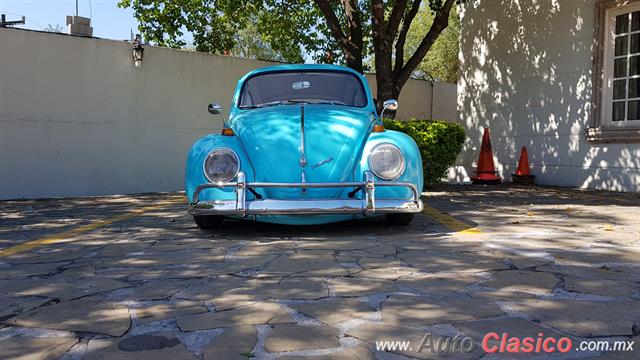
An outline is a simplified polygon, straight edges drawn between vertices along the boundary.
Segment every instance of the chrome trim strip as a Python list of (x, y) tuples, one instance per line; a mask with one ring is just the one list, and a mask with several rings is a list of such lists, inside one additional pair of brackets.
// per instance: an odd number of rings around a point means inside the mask
[[(363, 215), (362, 200), (321, 199), (313, 200), (280, 200), (266, 199), (264, 200), (252, 200), (246, 202), (247, 206), (244, 212), (240, 212), (235, 208), (236, 204), (235, 200), (215, 201), (203, 201), (197, 204), (189, 204), (189, 213), (196, 215), (232, 215), (237, 216), (258, 215), (309, 215), (332, 214), (346, 214)], [(384, 199), (376, 201), (377, 205), (375, 213), (379, 214), (396, 213), (416, 213), (423, 211), (423, 204), (421, 200), (416, 203), (410, 200), (396, 199)]]
[[(189, 213), (194, 214), (221, 214), (242, 216), (268, 214), (346, 214), (359, 213), (365, 215), (376, 213), (392, 213), (421, 212), (423, 207), (419, 192), (414, 184), (407, 182), (376, 182), (373, 173), (365, 170), (364, 176), (365, 180), (361, 182), (306, 183), (276, 183), (256, 182), (248, 183), (244, 172), (239, 171), (236, 182), (205, 183), (197, 187), (193, 196), (193, 202), (189, 204)], [(254, 188), (349, 188), (364, 187), (364, 199), (322, 199), (290, 200), (258, 199), (246, 201), (246, 191), (247, 187)], [(375, 190), (376, 186), (391, 187), (408, 187), (412, 193), (411, 199), (375, 199)], [(211, 188), (236, 188), (236, 200), (227, 200), (199, 201), (199, 192)]]
[(305, 133), (304, 112), (304, 104), (301, 104), (300, 111), (301, 109), (300, 120), (301, 125), (300, 154), (300, 158), (299, 163), (302, 168), (306, 167), (307, 163), (307, 161), (305, 151)]

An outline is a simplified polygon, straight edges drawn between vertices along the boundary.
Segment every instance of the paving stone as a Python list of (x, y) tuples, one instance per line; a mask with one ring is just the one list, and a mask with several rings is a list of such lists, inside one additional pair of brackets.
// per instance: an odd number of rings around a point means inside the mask
[(142, 324), (165, 319), (208, 312), (208, 310), (201, 302), (180, 300), (171, 303), (157, 304), (136, 308), (135, 311), (138, 322)]
[(640, 289), (640, 285), (627, 282), (599, 279), (586, 279), (568, 276), (564, 277), (565, 285), (565, 289), (570, 292), (574, 292), (588, 294), (592, 294), (606, 296), (616, 296), (623, 297), (630, 296)]
[(518, 269), (525, 269), (532, 268), (545, 265), (553, 262), (553, 260), (545, 258), (539, 257), (532, 257), (509, 255), (504, 256)]
[(3, 260), (13, 264), (26, 264), (53, 263), (70, 261), (78, 259), (88, 254), (99, 247), (97, 246), (91, 246), (86, 243), (82, 245), (63, 244), (56, 247), (52, 247), (40, 248), (34, 251), (24, 252), (18, 253), (7, 257)]
[(225, 328), (224, 332), (212, 340), (203, 350), (203, 356), (205, 360), (246, 360), (257, 343), (257, 331), (255, 326), (242, 326)]
[(272, 261), (270, 264), (263, 269), (263, 273), (278, 275), (286, 275), (294, 273), (308, 272), (316, 270), (339, 269), (337, 263), (332, 255), (326, 254), (321, 254), (306, 252), (298, 252), (287, 256), (281, 256)]
[[(393, 242), (396, 246), (402, 250), (426, 251), (452, 254), (458, 252), (479, 250), (483, 249), (483, 242), (480, 240), (469, 241), (469, 237), (464, 238), (464, 240), (454, 238), (444, 239), (439, 236), (434, 236), (430, 234), (415, 234), (403, 239), (394, 239)], [(421, 239), (420, 235), (424, 235)]]
[(617, 246), (615, 247), (594, 247), (578, 249), (567, 251), (566, 250), (554, 252), (555, 262), (560, 265), (589, 266), (595, 264), (636, 264), (640, 263), (640, 250), (636, 247), (627, 247)]
[(236, 288), (227, 291), (222, 294), (211, 299), (211, 301), (217, 310), (219, 311), (232, 309), (252, 304), (261, 301), (267, 301), (266, 297), (262, 296), (261, 294), (257, 293), (255, 288), (251, 289)]
[[(328, 265), (328, 263), (326, 267), (320, 267), (316, 269), (308, 270), (292, 274), (291, 277), (297, 277), (306, 278), (311, 277), (315, 278), (320, 277), (330, 277), (347, 276), (360, 270), (360, 268), (348, 268), (342, 267), (337, 261), (333, 263), (335, 265)], [(277, 276), (282, 276), (285, 274), (278, 273)], [(275, 274), (263, 273), (266, 275), (273, 275)]]
[(166, 279), (164, 280), (150, 280), (143, 283), (143, 284), (132, 289), (133, 291), (127, 298), (134, 300), (155, 300), (166, 299), (171, 297), (180, 291), (188, 287), (203, 282), (199, 279)]
[(464, 296), (460, 296), (445, 298), (429, 298), (413, 296), (403, 296), (393, 295), (382, 303), (382, 318), (384, 323), (390, 325), (417, 326), (425, 326), (433, 324), (443, 324), (458, 321), (481, 319), (497, 316), (503, 314), (503, 312), (498, 305), (488, 302), (484, 302)]
[(78, 341), (76, 338), (66, 337), (54, 338), (56, 337), (44, 338), (27, 337), (19, 336), (17, 337), (11, 337), (0, 341), (0, 355), (3, 359), (20, 360), (27, 360), (38, 359), (49, 360), (58, 359)]
[(243, 289), (250, 293), (259, 285), (259, 280), (243, 278), (234, 276), (228, 276), (224, 275), (216, 278), (192, 285), (180, 291), (172, 296), (175, 298), (203, 301), (209, 301), (215, 297), (219, 296), (230, 290), (237, 289)]
[[(288, 312), (244, 314), (239, 309), (270, 300), (316, 300), (327, 296), (327, 283), (332, 295), (350, 297), (375, 295), (372, 300), (382, 299), (384, 293), (395, 293), (382, 304), (382, 331), (392, 334), (400, 327), (422, 328), (425, 323), (466, 324), (468, 330), (484, 331), (494, 327), (517, 332), (530, 326), (567, 332), (621, 334), (630, 334), (638, 316), (633, 305), (638, 303), (640, 276), (640, 249), (640, 226), (635, 209), (639, 198), (633, 194), (596, 193), (598, 201), (589, 198), (594, 192), (500, 186), (486, 194), (486, 188), (466, 186), (428, 193), (430, 205), (477, 223), (484, 233), (472, 236), (451, 234), (427, 216), (418, 215), (410, 227), (390, 227), (381, 219), (302, 228), (232, 221), (217, 232), (200, 232), (181, 204), (68, 239), (74, 242), (46, 245), (0, 261), (0, 279), (11, 280), (21, 276), (18, 285), (0, 282), (0, 310), (21, 314), (5, 320), (4, 331), (17, 320), (45, 309), (68, 306), (65, 317), (92, 323), (88, 308), (103, 301), (94, 296), (97, 303), (72, 308), (66, 300), (56, 305), (42, 305), (49, 297), (22, 296), (4, 289), (23, 290), (51, 297), (52, 285), (64, 300), (103, 291), (84, 287), (84, 278), (117, 279), (137, 287), (106, 289), (103, 294), (113, 301), (133, 300), (133, 306), (169, 304), (174, 301), (197, 304), (179, 309), (151, 308), (142, 322), (168, 317), (191, 318), (221, 314), (210, 323), (199, 324), (202, 329), (214, 325), (226, 327), (264, 317), (263, 324), (295, 323)], [(49, 236), (63, 229), (103, 219), (138, 206), (151, 205), (172, 195), (159, 194), (78, 199), (2, 202), (1, 217), (10, 223), (0, 231), (0, 247), (7, 247), (21, 241)], [(321, 358), (354, 358), (344, 346), (353, 344), (348, 340)], [(426, 304), (396, 301), (414, 290), (421, 291)], [(581, 301), (578, 305), (560, 299), (602, 300), (601, 296), (625, 297), (614, 302)], [(186, 315), (192, 311), (204, 311), (200, 301), (212, 301), (217, 311)], [(334, 313), (324, 312), (336, 322), (355, 315), (340, 312), (342, 305)], [(324, 299), (291, 306), (346, 301), (342, 299)], [(553, 276), (567, 291), (551, 292)], [(513, 320), (497, 310), (498, 304), (512, 316), (522, 316), (526, 320)], [(151, 356), (170, 358), (171, 346)], [(46, 320), (66, 328), (71, 326), (58, 318)], [(255, 345), (255, 330), (252, 323), (248, 343)], [(539, 297), (553, 305), (531, 306)], [(412, 357), (440, 357), (435, 354), (405, 354)], [(27, 276), (46, 275), (46, 283)], [(513, 275), (526, 268), (522, 279)], [(22, 218), (29, 218), (32, 224), (22, 224)], [(226, 285), (223, 277), (234, 273)], [(497, 275), (483, 284), (489, 274)], [(376, 342), (368, 342), (368, 348), (373, 349)], [(500, 289), (484, 287), (492, 283)], [(237, 319), (222, 319), (230, 314)], [(361, 321), (348, 323), (354, 327)]]
[(4, 280), (0, 280), (0, 289), (5, 293), (24, 296), (45, 296), (62, 300), (66, 300), (132, 286), (127, 283), (104, 277), (96, 277), (77, 278), (75, 279), (38, 279), (32, 278), (26, 279)]
[(324, 326), (305, 326), (297, 325), (279, 324), (274, 326), (268, 335), (265, 342), (265, 350), (272, 353), (277, 352), (304, 350), (319, 349), (336, 348), (340, 346), (337, 329)]
[(29, 310), (42, 305), (50, 301), (50, 298), (17, 297), (0, 294), (0, 318), (3, 318), (12, 315), (18, 314), (25, 311)]
[[(502, 247), (524, 251), (541, 251), (564, 250), (584, 246), (584, 239), (579, 236), (571, 239), (571, 235), (576, 236), (575, 234), (567, 234), (561, 231), (567, 227), (562, 228), (558, 227), (557, 223), (550, 223), (546, 224), (528, 225), (534, 226), (541, 230), (531, 236), (521, 234), (529, 229), (516, 228), (511, 230), (503, 228), (499, 229), (502, 235), (491, 235), (491, 241), (498, 244)], [(554, 231), (547, 231), (551, 226)]]
[(495, 273), (492, 278), (480, 285), (493, 288), (500, 290), (507, 290), (529, 292), (544, 294), (550, 294), (553, 290), (560, 280), (550, 273), (521, 270), (510, 270), (506, 271), (500, 271)]
[(394, 245), (385, 244), (383, 245), (379, 245), (373, 246), (360, 250), (346, 250), (340, 251), (339, 255), (344, 256), (361, 257), (365, 257), (369, 258), (374, 257), (380, 257), (391, 256), (395, 255), (397, 251), (397, 247)]
[(54, 263), (34, 264), (18, 264), (0, 263), (0, 279), (7, 279), (24, 277), (38, 275), (46, 275), (55, 271), (59, 268), (71, 263), (69, 262), (52, 262)]
[(465, 252), (449, 253), (426, 251), (409, 251), (396, 255), (405, 261), (411, 266), (429, 272), (475, 272), (500, 269), (508, 269), (509, 267), (504, 263), (502, 258), (490, 252)]
[(537, 295), (533, 293), (529, 292), (516, 291), (510, 290), (500, 290), (478, 289), (468, 290), (467, 289), (466, 293), (473, 298), (480, 300), (491, 301), (499, 301), (510, 302), (515, 300), (528, 299), (536, 299)]
[(319, 301), (288, 305), (292, 308), (304, 314), (329, 325), (333, 326), (344, 321), (371, 315), (375, 310), (371, 308), (363, 302), (353, 299), (337, 299), (339, 300), (323, 301)]
[(616, 336), (633, 335), (632, 327), (640, 322), (640, 302), (634, 301), (597, 302), (572, 300), (526, 300), (526, 301), (510, 304), (513, 310), (526, 314), (535, 320), (563, 332), (579, 336)]
[(636, 336), (631, 338), (623, 338), (624, 341), (632, 341), (634, 342), (632, 351), (608, 351), (602, 352), (597, 356), (598, 360), (621, 360), (636, 359), (640, 358), (640, 336)]
[(370, 279), (358, 277), (339, 277), (328, 280), (329, 285), (333, 288), (336, 296), (346, 297), (361, 296), (366, 296), (378, 293), (383, 293), (392, 292), (397, 290), (393, 282), (389, 281)]
[(178, 252), (176, 251), (200, 251), (204, 250), (215, 254), (224, 256), (226, 254), (228, 246), (232, 246), (235, 244), (231, 241), (225, 241), (223, 242), (211, 239), (193, 238), (181, 238), (177, 239), (161, 239), (157, 241), (146, 250), (147, 253)]
[(42, 307), (6, 320), (4, 322), (11, 325), (27, 327), (43, 328), (81, 332), (86, 332), (104, 334), (114, 336), (121, 336), (129, 329), (130, 323), (129, 311), (124, 307), (106, 302), (98, 298), (83, 298), (76, 300), (66, 301), (58, 304)]
[(377, 359), (373, 352), (365, 345), (359, 345), (353, 347), (343, 348), (338, 351), (330, 353), (330, 354), (314, 356), (287, 356), (287, 359), (296, 360), (320, 360), (318, 359), (327, 360), (341, 360), (345, 359), (366, 360), (375, 360)]
[(435, 276), (433, 275), (418, 274), (397, 280), (395, 285), (409, 287), (436, 296), (447, 296), (469, 285), (479, 281), (483, 279), (476, 275), (467, 273), (461, 273), (448, 277)]
[(164, 266), (180, 265), (185, 264), (203, 262), (220, 262), (224, 261), (225, 251), (218, 249), (212, 250), (201, 250), (193, 252), (184, 252), (149, 254), (144, 253), (140, 254), (131, 254), (128, 256), (114, 260), (110, 264), (111, 266), (118, 267), (141, 267), (150, 268)]
[(374, 244), (375, 240), (368, 237), (361, 237), (341, 236), (340, 240), (335, 238), (329, 239), (325, 238), (317, 241), (310, 240), (298, 241), (297, 244), (298, 248), (305, 249), (316, 249), (339, 250), (361, 250), (371, 248)]
[[(499, 334), (506, 333), (510, 336), (522, 338), (527, 337), (537, 338), (539, 333), (543, 333), (545, 337), (554, 336), (556, 339), (565, 336), (552, 329), (545, 328), (522, 318), (500, 318), (502, 319), (481, 320), (456, 323), (452, 325), (461, 330), (465, 335), (471, 337), (480, 344), (485, 335), (491, 332), (494, 332)], [(490, 341), (490, 346), (496, 345), (500, 341)]]
[(640, 282), (640, 267), (620, 266), (593, 266), (589, 265), (577, 266), (550, 264), (536, 268), (538, 271), (542, 271), (559, 274), (561, 277), (572, 276), (577, 278), (590, 279), (597, 279), (617, 281), (629, 281)]
[(357, 277), (364, 278), (376, 279), (387, 280), (396, 280), (399, 278), (408, 276), (415, 273), (420, 270), (410, 267), (391, 267), (389, 268), (382, 268), (370, 269), (362, 271), (357, 273)]
[(399, 267), (404, 266), (403, 261), (395, 257), (388, 256), (390, 257), (375, 257), (359, 258), (358, 263), (361, 267), (365, 269), (384, 268), (395, 268)]
[[(472, 352), (468, 353), (462, 351), (447, 353), (439, 353), (436, 348), (433, 353), (430, 347), (426, 345), (421, 348), (422, 342), (427, 332), (419, 329), (414, 329), (377, 322), (368, 322), (354, 329), (348, 330), (345, 334), (367, 342), (371, 348), (375, 349), (376, 341), (409, 341), (409, 348), (402, 351), (398, 350), (390, 352), (411, 358), (426, 359), (477, 359), (481, 357), (483, 353), (479, 347), (475, 346)], [(429, 331), (432, 340), (435, 341), (446, 335), (433, 331)], [(446, 334), (451, 338), (456, 335)], [(386, 352), (377, 352), (383, 354)]]
[(150, 241), (137, 241), (130, 240), (126, 241), (118, 242), (108, 244), (95, 250), (94, 251), (96, 257), (103, 258), (107, 257), (110, 258), (114, 257), (119, 258), (124, 257), (130, 254), (142, 251), (149, 248), (153, 243)]
[(142, 268), (115, 268), (111, 271), (105, 272), (114, 276), (126, 276), (129, 281), (140, 281), (170, 279), (201, 278), (213, 278), (217, 276), (235, 272), (224, 262), (214, 262), (210, 263), (182, 264), (178, 266), (162, 267), (157, 269), (149, 270)]
[(296, 244), (292, 241), (272, 241), (270, 242), (251, 242), (243, 246), (242, 248), (235, 252), (235, 255), (240, 257), (251, 256), (257, 256), (267, 254), (279, 254), (283, 252), (293, 248)]
[(60, 279), (77, 278), (87, 278), (96, 277), (96, 268), (90, 263), (85, 262), (81, 261), (77, 261), (72, 264), (61, 267), (56, 274), (51, 276), (50, 279), (56, 280)]
[(280, 281), (276, 282), (263, 281), (259, 283), (256, 293), (262, 296), (277, 299), (302, 300), (310, 300), (323, 298), (328, 296), (328, 291), (327, 287), (323, 281), (319, 279), (307, 278), (285, 278)]
[(270, 324), (275, 319), (282, 321), (279, 319), (291, 319), (288, 321), (293, 321), (278, 303), (260, 302), (228, 310), (183, 317), (177, 319), (178, 326), (184, 331), (193, 331), (224, 327), (230, 327), (246, 325), (253, 325)]
[(179, 340), (169, 333), (157, 333), (155, 334), (148, 334), (125, 338), (115, 339), (93, 339), (89, 341), (85, 358), (111, 360), (126, 360), (130, 359), (143, 360), (180, 360), (184, 359), (193, 360), (197, 359), (194, 355), (189, 352)]
[(264, 255), (258, 255), (246, 256), (235, 259), (233, 261), (227, 260), (224, 262), (224, 266), (217, 270), (209, 274), (209, 276), (213, 275), (234, 274), (244, 270), (257, 268), (262, 267), (269, 263), (279, 256), (276, 254), (266, 254)]
[(336, 255), (335, 258), (339, 263), (357, 263), (358, 258), (357, 257), (338, 255)]

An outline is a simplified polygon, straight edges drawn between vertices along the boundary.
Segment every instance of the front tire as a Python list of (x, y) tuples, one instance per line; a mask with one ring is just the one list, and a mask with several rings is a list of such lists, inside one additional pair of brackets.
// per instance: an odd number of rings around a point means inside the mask
[(412, 221), (414, 219), (415, 215), (414, 213), (401, 213), (397, 214), (387, 214), (386, 217), (387, 221), (390, 225), (401, 226), (405, 226), (409, 225)]
[(218, 228), (223, 222), (223, 216), (217, 215), (194, 215), (193, 217), (196, 224), (199, 228), (205, 230)]

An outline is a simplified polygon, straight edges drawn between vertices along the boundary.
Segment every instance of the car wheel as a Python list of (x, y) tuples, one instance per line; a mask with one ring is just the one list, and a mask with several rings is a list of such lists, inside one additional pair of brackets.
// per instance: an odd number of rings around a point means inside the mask
[(223, 220), (223, 216), (217, 215), (194, 215), (193, 217), (195, 222), (199, 228), (204, 230), (209, 229), (213, 229), (217, 228), (222, 224)]
[(410, 224), (416, 215), (412, 213), (402, 213), (400, 214), (387, 214), (386, 216), (387, 222), (391, 225), (405, 226)]

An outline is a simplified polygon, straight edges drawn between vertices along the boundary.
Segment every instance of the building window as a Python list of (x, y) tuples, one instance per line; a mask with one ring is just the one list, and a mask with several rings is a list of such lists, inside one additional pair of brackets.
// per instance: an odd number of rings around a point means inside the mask
[(597, 17), (596, 42), (594, 48), (594, 110), (592, 123), (586, 134), (588, 140), (598, 142), (633, 142), (640, 141), (640, 0), (633, 1), (599, 0), (596, 7)]

